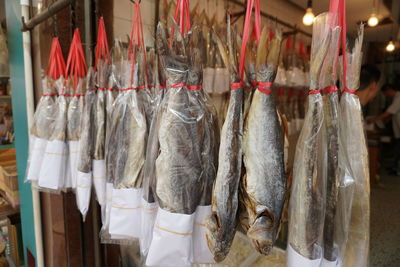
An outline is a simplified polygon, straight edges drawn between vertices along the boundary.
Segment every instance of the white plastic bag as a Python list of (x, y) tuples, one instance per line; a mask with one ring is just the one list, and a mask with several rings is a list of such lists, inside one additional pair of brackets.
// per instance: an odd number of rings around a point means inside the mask
[(91, 192), (92, 180), (92, 174), (91, 172), (87, 173), (78, 171), (77, 174), (76, 195), (77, 206), (83, 217), (84, 221), (89, 208)]
[(195, 213), (193, 233), (193, 263), (200, 264), (205, 264), (214, 263), (214, 259), (212, 254), (208, 246), (206, 238), (206, 220), (211, 214), (211, 206), (198, 206)]
[(31, 147), (30, 152), (30, 156), (29, 167), (28, 165), (26, 180), (29, 181), (38, 181), (38, 179), (40, 172), (45, 151), (46, 150), (47, 140), (42, 138), (35, 137), (34, 135), (30, 135), (30, 145)]
[(102, 207), (105, 203), (106, 193), (106, 177), (105, 168), (106, 168), (105, 164), (105, 160), (93, 160), (93, 182), (98, 202)]
[(132, 188), (116, 189), (114, 187), (112, 195), (112, 203), (110, 213), (110, 217), (109, 232), (111, 236), (122, 237), (125, 239), (140, 238), (141, 234), (141, 226), (140, 228), (141, 220), (141, 199), (142, 193), (141, 189)]
[(193, 259), (193, 225), (195, 218), (195, 213), (191, 214), (184, 214), (172, 213), (159, 208), (158, 210), (153, 233), (153, 238), (149, 250), (146, 262), (146, 266), (169, 266), (173, 267), (178, 266), (191, 266)]
[(66, 171), (67, 155), (67, 145), (64, 141), (55, 140), (47, 142), (45, 154), (44, 154), (39, 177), (38, 186), (44, 190), (57, 191), (61, 190), (64, 184), (64, 180)]

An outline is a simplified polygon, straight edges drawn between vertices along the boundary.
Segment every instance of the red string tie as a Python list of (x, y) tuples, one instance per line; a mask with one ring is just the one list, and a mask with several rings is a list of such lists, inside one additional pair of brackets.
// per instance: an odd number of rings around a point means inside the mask
[(323, 89), (323, 90), (325, 94), (327, 94), (337, 92), (337, 87), (335, 86), (328, 86)]
[(318, 94), (320, 94), (320, 90), (309, 90), (309, 95)]
[(273, 91), (269, 88), (271, 88), (273, 84), (272, 82), (258, 82), (258, 90), (263, 93), (266, 94), (271, 94), (272, 92)]
[(244, 84), (243, 81), (239, 81), (241, 82), (231, 83), (230, 88), (231, 90), (235, 90), (240, 88), (244, 88)]
[(178, 84), (174, 84), (170, 85), (170, 88), (177, 88), (184, 87), (187, 85), (184, 83), (176, 83)]
[(351, 94), (356, 94), (356, 90), (352, 90), (346, 87), (345, 87), (343, 91), (348, 93)]
[(201, 85), (189, 85), (187, 86), (188, 90), (193, 91), (202, 89), (204, 87)]

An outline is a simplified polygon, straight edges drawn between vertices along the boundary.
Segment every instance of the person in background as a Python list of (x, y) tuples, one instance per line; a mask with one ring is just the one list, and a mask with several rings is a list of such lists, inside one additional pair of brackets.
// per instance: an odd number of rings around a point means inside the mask
[(378, 121), (387, 121), (392, 119), (393, 130), (395, 141), (395, 149), (394, 147), (395, 155), (395, 168), (394, 170), (396, 175), (400, 176), (400, 92), (395, 89), (393, 85), (386, 84), (381, 88), (382, 92), (388, 100), (392, 100), (391, 104), (386, 110), (386, 111), (377, 116), (374, 117), (367, 120), (368, 123), (372, 123)]
[(378, 83), (380, 79), (381, 73), (378, 68), (374, 65), (363, 65), (361, 69), (360, 78), (360, 87), (358, 91), (357, 89), (357, 96), (359, 97), (360, 103), (363, 107), (364, 106), (374, 98), (377, 94), (379, 92)]

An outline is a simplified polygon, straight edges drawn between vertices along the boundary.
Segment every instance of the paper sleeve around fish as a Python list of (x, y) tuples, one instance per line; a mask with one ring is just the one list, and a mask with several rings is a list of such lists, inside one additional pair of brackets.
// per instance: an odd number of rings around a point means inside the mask
[(103, 206), (105, 204), (106, 200), (106, 171), (105, 160), (94, 160), (92, 161), (93, 171), (93, 183), (99, 205)]
[(110, 243), (111, 239), (111, 237), (109, 233), (110, 215), (111, 207), (112, 203), (113, 183), (106, 182), (105, 197), (105, 206), (104, 204), (101, 208), (102, 215), (101, 213), (102, 223), (102, 227), (100, 233), (101, 244), (102, 243)]
[(215, 263), (213, 255), (210, 250), (207, 243), (206, 234), (206, 220), (211, 214), (211, 205), (206, 206), (198, 206), (195, 213), (194, 225), (193, 236), (193, 263), (198, 264), (210, 264)]
[(117, 189), (114, 188), (112, 192), (112, 203), (110, 213), (110, 219), (109, 232), (111, 236), (125, 237), (126, 239), (139, 238), (141, 237), (141, 216), (142, 208), (141, 203), (142, 189), (131, 188)]
[(185, 214), (172, 213), (159, 208), (158, 210), (153, 232), (153, 236), (146, 262), (146, 266), (178, 266), (183, 267), (188, 266), (192, 266), (193, 256), (193, 226), (195, 218), (195, 213), (189, 215)]
[[(288, 244), (287, 249), (287, 260), (286, 267), (320, 267), (321, 259), (322, 258), (313, 259), (315, 260), (308, 259), (308, 258), (301, 255), (294, 250), (290, 244)], [(321, 251), (320, 255), (322, 256), (322, 249), (321, 247), (317, 248)]]
[(84, 221), (89, 208), (91, 192), (92, 174), (91, 172), (87, 173), (82, 172), (78, 171), (77, 176), (76, 196), (77, 206), (83, 217), (83, 221)]
[(68, 155), (66, 161), (67, 161), (66, 164), (64, 180), (63, 186), (63, 190), (65, 191), (69, 189), (72, 189), (72, 171), (70, 167), (70, 156), (68, 151)]
[(78, 171), (77, 169), (78, 165), (79, 147), (79, 141), (68, 141), (69, 151), (69, 165), (71, 176), (71, 185), (70, 187), (74, 189), (76, 188)]
[(48, 190), (50, 191), (59, 192), (62, 188), (64, 184), (65, 173), (67, 161), (67, 144), (62, 141), (55, 140), (53, 141), (48, 141), (46, 147), (45, 153), (43, 157), (39, 178), (38, 185), (40, 189), (44, 191)]
[(38, 181), (39, 176), (46, 148), (47, 142), (47, 140), (30, 135), (30, 151), (29, 162), (26, 175), (26, 181)]
[(141, 231), (142, 235), (140, 241), (140, 247), (142, 255), (147, 255), (152, 241), (154, 224), (156, 219), (158, 208), (158, 204), (155, 202), (150, 203), (146, 201), (146, 200), (142, 198), (141, 204), (142, 202)]

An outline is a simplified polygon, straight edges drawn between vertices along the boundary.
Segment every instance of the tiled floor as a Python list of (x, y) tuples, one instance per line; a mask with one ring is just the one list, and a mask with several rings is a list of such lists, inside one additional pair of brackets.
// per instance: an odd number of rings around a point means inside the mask
[(372, 187), (371, 192), (371, 206), (370, 253), (370, 267), (400, 267), (400, 177), (390, 176), (384, 173), (382, 174), (380, 181), (381, 186)]

